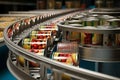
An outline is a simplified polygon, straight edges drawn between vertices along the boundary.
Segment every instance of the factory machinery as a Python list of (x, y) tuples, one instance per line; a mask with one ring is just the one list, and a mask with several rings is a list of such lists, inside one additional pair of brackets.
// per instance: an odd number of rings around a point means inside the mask
[[(87, 10), (71, 9), (67, 9), (65, 10), (56, 10), (40, 11), (36, 11), (22, 12), (19, 14), (35, 14), (35, 16), (25, 18), (17, 21), (12, 24), (4, 30), (4, 39), (5, 43), (9, 49), (9, 56), (7, 61), (7, 65), (10, 72), (19, 80), (19, 79), (30, 80), (120, 80), (120, 78), (118, 77), (113, 76), (105, 74), (99, 73), (99, 71), (93, 71), (86, 69), (80, 67), (80, 60), (92, 61), (96, 63), (103, 62), (101, 63), (108, 62), (119, 63), (120, 59), (120, 51), (119, 46), (120, 48), (119, 41), (120, 27), (112, 27), (110, 25), (114, 26), (111, 24), (106, 25), (111, 27), (103, 28), (105, 27), (102, 26), (98, 27), (90, 27), (93, 26), (98, 26), (97, 21), (98, 20), (85, 20), (81, 21), (81, 19), (90, 16), (94, 17), (98, 17), (93, 10)], [(84, 33), (95, 34), (99, 34), (96, 39), (98, 38), (101, 40), (94, 40), (94, 39), (90, 40), (89, 35), (86, 41), (83, 35)], [(68, 55), (60, 54), (63, 56), (61, 57), (57, 56), (61, 53), (65, 53)], [(110, 36), (114, 37), (114, 39), (110, 37)], [(73, 37), (76, 36), (77, 35), (77, 37)]]

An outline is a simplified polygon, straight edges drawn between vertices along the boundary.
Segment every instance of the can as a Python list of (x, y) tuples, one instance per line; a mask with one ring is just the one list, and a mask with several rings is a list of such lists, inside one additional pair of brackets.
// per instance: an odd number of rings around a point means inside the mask
[(63, 43), (59, 42), (57, 45), (57, 51), (60, 52), (78, 52), (78, 43), (76, 42), (61, 42)]
[(61, 9), (62, 7), (62, 2), (60, 1), (55, 1), (55, 8), (57, 9)]
[(38, 30), (40, 31), (32, 31), (30, 34), (30, 38), (41, 39), (47, 39), (51, 37), (52, 36), (52, 32), (50, 31)]
[(109, 20), (108, 21), (108, 25), (114, 28), (115, 27), (120, 27), (120, 19), (111, 19)]
[(45, 49), (29, 49), (29, 51), (35, 53), (35, 55), (45, 56), (44, 55), (44, 53)]
[(80, 20), (84, 18), (84, 15), (75, 15), (77, 16), (73, 16), (72, 19), (73, 20)]
[(69, 39), (70, 38), (69, 40), (71, 41), (75, 41), (79, 42), (80, 40), (80, 33), (78, 32), (70, 32), (69, 36), (70, 35)]
[(3, 36), (3, 31), (0, 31), (0, 38), (4, 37)]
[(81, 33), (81, 44), (83, 45), (88, 44), (92, 44), (92, 33)]
[(103, 1), (101, 0), (96, 0), (95, 3), (96, 8), (103, 8)]
[[(44, 56), (44, 53), (45, 49), (29, 49), (28, 51), (32, 52), (36, 55), (40, 56)], [(41, 66), (37, 63), (30, 61), (29, 62), (29, 66), (32, 67), (38, 67)]]
[(115, 19), (115, 17), (107, 15), (101, 15), (103, 16), (99, 16), (99, 22), (100, 26), (108, 26), (108, 22), (107, 21), (111, 19)]
[(82, 25), (85, 26), (90, 26), (97, 27), (99, 22), (100, 21), (96, 18), (94, 17), (91, 17), (83, 19), (83, 21)]
[(116, 34), (116, 45), (119, 46), (120, 46), (120, 34)]
[(81, 24), (83, 22), (80, 20), (72, 20), (68, 21), (68, 24)]
[(72, 8), (73, 4), (72, 1), (65, 1), (66, 8)]
[(45, 49), (47, 46), (47, 40), (45, 39), (34, 39), (28, 38), (24, 38), (22, 42), (22, 45), (24, 49)]
[(113, 8), (113, 5), (114, 1), (112, 0), (106, 0), (106, 8)]
[(25, 65), (25, 58), (22, 56), (16, 56), (17, 64), (18, 65), (22, 67), (26, 66)]
[(116, 45), (116, 37), (115, 39), (116, 35), (114, 34), (106, 34), (106, 37), (104, 37), (105, 43), (104, 41), (105, 44), (104, 45), (108, 47), (112, 47)]
[(58, 52), (54, 52), (52, 56), (52, 60), (53, 59), (60, 62), (70, 65), (77, 65), (78, 63), (78, 54), (76, 53), (66, 53)]
[(53, 36), (56, 36), (57, 34), (58, 28), (55, 24), (54, 26), (41, 26), (40, 25), (39, 30), (47, 31), (51, 31)]
[(101, 34), (93, 33), (92, 38), (92, 45), (102, 45), (103, 41), (103, 35)]

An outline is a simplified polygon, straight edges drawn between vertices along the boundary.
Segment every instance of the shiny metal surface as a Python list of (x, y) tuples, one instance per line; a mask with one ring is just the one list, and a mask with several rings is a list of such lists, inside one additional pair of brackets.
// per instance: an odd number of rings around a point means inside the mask
[[(19, 46), (18, 44), (21, 40), (22, 39), (29, 34), (30, 31), (36, 29), (37, 27), (32, 26), (27, 28), (27, 29), (20, 32), (18, 31), (19, 34), (16, 33), (16, 35), (9, 37), (8, 36), (7, 34), (9, 33), (6, 31), (14, 25), (11, 25), (5, 29), (4, 32), (4, 37), (5, 43), (12, 53), (9, 54), (14, 54), (20, 56), (25, 56), (23, 57), (27, 60), (25, 61), (31, 61), (36, 62), (41, 65), (39, 71), (41, 72), (37, 72), (40, 76), (41, 77), (37, 80), (46, 80), (47, 78), (47, 73), (46, 75), (47, 69), (49, 69), (56, 72), (58, 77), (54, 79), (57, 80), (61, 80), (61, 78), (57, 79), (62, 73), (63, 75), (63, 73), (68, 75), (69, 76), (74, 78), (74, 80), (119, 80), (119, 78), (107, 75), (92, 71), (84, 69), (77, 67), (64, 64), (53, 60), (43, 56), (38, 56), (34, 54), (33, 53), (26, 50)], [(10, 55), (8, 59), (8, 64), (7, 62), (9, 70), (17, 77), (15, 78), (22, 79), (24, 78), (26, 80), (33, 80), (37, 78), (32, 79), (34, 78), (31, 75), (30, 77), (29, 71), (30, 73), (30, 68), (27, 66), (25, 66), (25, 69), (27, 69), (27, 73), (26, 70), (18, 69), (18, 67), (14, 61), (15, 56)], [(58, 14), (52, 15), (56, 18), (55, 16), (58, 15), (60, 15), (56, 17), (62, 17), (64, 13), (64, 16), (67, 16), (69, 12), (70, 14), (76, 10), (72, 10), (70, 11)], [(51, 18), (47, 16), (47, 17), (47, 19), (45, 15), (46, 20), (44, 21), (45, 23), (50, 20), (48, 18)], [(40, 24), (41, 20), (39, 20), (38, 23)], [(22, 73), (26, 75), (22, 76)], [(27, 26), (29, 26), (32, 24), (30, 23), (31, 24)], [(44, 19), (43, 17), (42, 19)], [(15, 60), (16, 62), (16, 59)]]

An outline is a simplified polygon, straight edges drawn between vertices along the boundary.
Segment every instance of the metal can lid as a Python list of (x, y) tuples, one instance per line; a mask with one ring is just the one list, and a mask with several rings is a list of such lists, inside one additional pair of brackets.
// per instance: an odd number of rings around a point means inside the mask
[(100, 16), (100, 18), (105, 19), (112, 19), (116, 17), (108, 15), (107, 15), (104, 15)]
[(67, 22), (70, 24), (71, 23), (79, 23), (83, 21), (79, 20), (71, 20)]
[(83, 15), (78, 15), (71, 18), (75, 19), (80, 19), (84, 17)]
[(120, 20), (120, 19), (115, 19), (117, 18), (108, 20), (110, 22), (114, 21), (119, 22)]
[(70, 26), (79, 27), (83, 27), (83, 25), (81, 24), (69, 24)]

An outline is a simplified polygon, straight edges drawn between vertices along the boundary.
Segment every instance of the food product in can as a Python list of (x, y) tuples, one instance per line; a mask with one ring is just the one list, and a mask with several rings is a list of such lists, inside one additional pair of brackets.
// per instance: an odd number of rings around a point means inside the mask
[(65, 53), (59, 52), (55, 52), (54, 54), (53, 52), (52, 59), (59, 61), (60, 62), (61, 62), (65, 63), (69, 65), (77, 65), (78, 61), (78, 54), (76, 53)]
[(102, 26), (108, 26), (108, 22), (106, 22), (110, 19), (115, 19), (115, 17), (107, 15), (101, 15), (103, 16), (99, 16), (99, 24)]
[(51, 31), (47, 31), (42, 30), (38, 31), (32, 31), (30, 34), (30, 38), (42, 39), (46, 39), (51, 37), (52, 34)]
[(25, 58), (22, 56), (16, 56), (17, 62), (20, 66), (24, 67), (25, 63)]
[(0, 31), (0, 38), (4, 37), (3, 36), (3, 31)]
[[(44, 56), (44, 49), (29, 49), (31, 50), (27, 50), (36, 54), (34, 55), (43, 56)], [(34, 62), (29, 61), (29, 66), (32, 67), (39, 67), (39, 64)]]
[(81, 44), (84, 44), (82, 45), (87, 44), (92, 44), (92, 33), (81, 33)]
[(68, 21), (68, 24), (81, 24), (83, 22), (80, 20), (72, 20)]
[(115, 1), (111, 0), (106, 0), (106, 7), (109, 8), (113, 8), (113, 2)]
[(96, 0), (95, 3), (96, 7), (98, 8), (102, 8), (103, 6), (103, 1), (101, 0)]
[(97, 18), (93, 17), (88, 17), (90, 18), (85, 18), (82, 23), (84, 27), (85, 26), (92, 26), (97, 27), (98, 25), (99, 20)]
[(67, 40), (72, 42), (75, 41), (79, 42), (80, 38), (80, 33), (79, 32), (75, 32), (65, 31), (64, 34), (65, 32), (64, 38)]
[(102, 45), (103, 39), (103, 38), (102, 34), (93, 33), (92, 36), (92, 44), (95, 45)]
[(38, 67), (41, 66), (37, 63), (29, 61), (29, 67)]
[(108, 25), (114, 28), (115, 27), (120, 27), (120, 19), (111, 19), (109, 20), (108, 21)]
[(84, 16), (82, 15), (76, 15), (78, 16), (74, 16), (73, 15), (72, 20), (80, 20), (84, 18)]
[(58, 43), (57, 46), (57, 51), (60, 52), (78, 52), (78, 46), (77, 42), (63, 42), (65, 43), (61, 42), (63, 43)]
[(55, 5), (56, 9), (61, 9), (62, 5), (62, 2), (60, 1), (56, 1)]
[(116, 45), (119, 46), (120, 46), (120, 34), (116, 34)]
[(28, 51), (35, 53), (37, 55), (44, 56), (44, 49), (31, 49)]
[(78, 41), (76, 42), (80, 41), (80, 33), (78, 32), (70, 32), (70, 39), (68, 40), (73, 41)]
[[(111, 46), (109, 47), (114, 46), (115, 46), (115, 34), (106, 34), (105, 41), (105, 46)], [(105, 36), (105, 35), (104, 34), (104, 36)]]
[(23, 48), (28, 49), (42, 49), (46, 48), (47, 44), (47, 40), (43, 39), (35, 39), (25, 38), (25, 40), (24, 38), (22, 42)]

